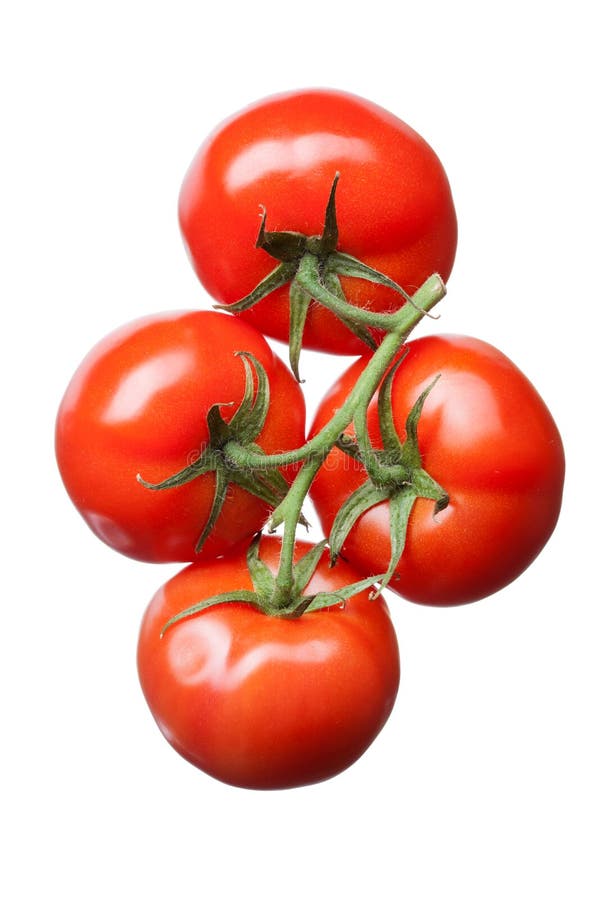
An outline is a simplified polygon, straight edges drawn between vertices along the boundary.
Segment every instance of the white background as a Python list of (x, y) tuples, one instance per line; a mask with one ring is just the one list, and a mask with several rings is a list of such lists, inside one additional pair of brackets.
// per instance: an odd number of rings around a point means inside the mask
[[(312, 897), (462, 898), (598, 897), (598, 620), (597, 406), (598, 238), (597, 41), (589, 2), (449, 3), (282, 3), (31, 2), (24, 0), (3, 14), (0, 28), (2, 107), (1, 178), (3, 575), (1, 637), (3, 754), (1, 808), (8, 832), (0, 874), (6, 898)], [(311, 788), (263, 795), (222, 786), (183, 762), (159, 735), (137, 687), (135, 649), (139, 619), (153, 591), (178, 568), (135, 564), (102, 546), (83, 525), (62, 489), (53, 459), (53, 420), (70, 374), (93, 343), (119, 324), (148, 312), (209, 305), (184, 255), (176, 220), (178, 186), (197, 146), (218, 121), (257, 98), (289, 88), (319, 85), (351, 90), (386, 106), (422, 133), (444, 161), (453, 189), (460, 226), (459, 250), (441, 320), (420, 330), (474, 333), (500, 346), (537, 383), (564, 435), (569, 470), (562, 519), (545, 552), (517, 583), (478, 605), (436, 611), (389, 598), (402, 652), (403, 676), (399, 699), (387, 727), (361, 761), (336, 779)], [(309, 406), (348, 361), (306, 355)]]

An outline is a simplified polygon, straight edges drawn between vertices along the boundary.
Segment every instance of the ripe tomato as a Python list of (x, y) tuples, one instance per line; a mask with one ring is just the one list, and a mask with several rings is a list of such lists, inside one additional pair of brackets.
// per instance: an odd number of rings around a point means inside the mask
[[(244, 298), (274, 267), (274, 260), (256, 246), (260, 205), (265, 205), (269, 230), (290, 230), (313, 236), (322, 232), (325, 208), (336, 171), (341, 175), (336, 195), (340, 250), (385, 273), (411, 294), (435, 271), (447, 280), (452, 268), (456, 245), (456, 217), (448, 181), (437, 155), (417, 133), (389, 112), (359, 97), (331, 90), (304, 90), (266, 98), (227, 120), (202, 144), (182, 184), (179, 205), (180, 226), (193, 265), (206, 290), (224, 305)], [(321, 306), (311, 304), (304, 332), (304, 346), (336, 353), (364, 353), (364, 344)], [(243, 314), (263, 332), (285, 342), (288, 338), (289, 303), (286, 285)], [(394, 310), (403, 303), (402, 297), (393, 290), (356, 279), (342, 278), (342, 285), (350, 302), (378, 311)]]
[[(94, 533), (113, 548), (136, 559), (155, 562), (193, 561), (195, 544), (209, 515), (215, 489), (215, 475), (209, 472), (182, 486), (162, 491), (151, 491), (136, 481), (138, 473), (147, 481), (156, 483), (174, 474), (199, 457), (209, 438), (206, 416), (213, 403), (233, 403), (221, 411), (228, 421), (244, 396), (245, 368), (235, 351), (250, 351), (264, 367), (270, 383), (271, 405), (257, 443), (268, 453), (296, 448), (304, 442), (305, 411), (302, 393), (288, 369), (273, 353), (264, 338), (254, 328), (230, 315), (206, 311), (165, 313), (143, 318), (119, 329), (100, 342), (85, 359), (70, 382), (59, 409), (56, 427), (56, 452), (60, 472), (72, 501)], [(269, 513), (266, 503), (232, 484), (214, 529), (201, 551), (204, 556), (219, 555), (262, 527)]]
[[(409, 352), (396, 374), (392, 389), (392, 409), (396, 429), (402, 439), (406, 417), (421, 392), (441, 373), (426, 401), (417, 427), (423, 467), (450, 496), (449, 506), (433, 516), (433, 502), (419, 498), (409, 518), (406, 546), (389, 587), (410, 600), (442, 607), (477, 600), (502, 588), (523, 572), (543, 547), (553, 531), (560, 509), (564, 475), (564, 456), (559, 432), (543, 400), (519, 369), (498, 350), (479, 340), (461, 336), (424, 337), (408, 344)], [(387, 501), (368, 510), (355, 524), (344, 544), (343, 555), (365, 575), (385, 570), (390, 558), (389, 509)], [(366, 478), (361, 465), (334, 448), (312, 486), (312, 498), (327, 534), (340, 506)], [(319, 430), (341, 404), (368, 361), (362, 358), (349, 368), (322, 401), (311, 432)], [(376, 397), (369, 407), (369, 429), (374, 446), (380, 447)]]
[[(396, 636), (383, 599), (370, 600), (368, 589), (339, 605), (286, 619), (270, 616), (238, 602), (219, 604), (178, 622), (159, 637), (165, 624), (174, 615), (205, 598), (226, 591), (252, 588), (244, 552), (239, 552), (214, 561), (198, 562), (184, 569), (162, 587), (150, 603), (141, 626), (138, 649), (138, 669), (143, 692), (159, 728), (170, 743), (187, 760), (215, 778), (240, 787), (263, 789), (289, 788), (317, 782), (337, 774), (358, 759), (383, 727), (392, 709), (399, 683), (399, 658)], [(307, 587), (308, 595), (322, 590), (335, 591), (360, 577), (344, 562), (332, 569), (325, 554)], [(259, 555), (275, 573), (281, 545), (277, 538), (262, 538)], [(311, 546), (300, 542), (297, 549), (301, 556)]]

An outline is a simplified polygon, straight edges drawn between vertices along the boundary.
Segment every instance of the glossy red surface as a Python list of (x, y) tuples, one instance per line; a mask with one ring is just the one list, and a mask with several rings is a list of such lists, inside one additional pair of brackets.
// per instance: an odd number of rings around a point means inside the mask
[[(210, 511), (214, 490), (214, 476), (211, 472), (178, 488), (158, 492), (149, 490), (135, 480), (138, 473), (150, 483), (158, 483), (197, 459), (209, 439), (206, 416), (213, 403), (234, 404), (223, 408), (224, 418), (230, 418), (244, 395), (245, 376), (243, 362), (233, 354), (242, 349), (252, 353), (265, 368), (270, 383), (272, 402), (258, 443), (268, 452), (282, 452), (304, 443), (305, 410), (302, 392), (286, 367), (271, 350), (261, 334), (239, 319), (218, 312), (176, 312), (153, 315), (122, 327), (101, 341), (86, 357), (67, 388), (58, 413), (56, 428), (56, 455), (61, 475), (73, 502), (93, 532), (113, 548), (136, 559), (158, 562), (194, 560), (194, 547)], [(221, 514), (201, 553), (206, 556), (217, 556), (262, 527), (269, 513), (266, 504), (236, 486), (232, 486)]]
[[(221, 604), (172, 626), (161, 639), (160, 632), (167, 620), (192, 604), (223, 591), (251, 587), (244, 553), (188, 567), (168, 582), (152, 599), (142, 623), (138, 651), (138, 669), (145, 697), (163, 735), (184, 758), (214, 777), (237, 786), (266, 789), (293, 787), (322, 780), (342, 771), (362, 754), (382, 728), (391, 711), (399, 684), (399, 658), (396, 638), (384, 600), (370, 600), (366, 590), (340, 606), (309, 613), (295, 619), (274, 618), (238, 603)], [(325, 556), (307, 588), (308, 594), (335, 589), (359, 579), (358, 574), (343, 562), (331, 569)], [(260, 554), (275, 572), (281, 544), (274, 538), (262, 538)], [(297, 551), (302, 554), (310, 546), (299, 541)]]
[[(180, 191), (179, 210), (181, 229), (193, 265), (206, 290), (221, 303), (233, 303), (247, 294), (276, 266), (275, 260), (255, 247), (261, 205), (266, 208), (268, 230), (294, 230), (308, 235), (321, 234), (328, 195), (336, 172), (341, 175), (337, 191), (337, 212), (340, 238), (339, 249), (384, 272), (412, 294), (434, 271), (446, 281), (452, 268), (456, 245), (456, 216), (446, 175), (434, 151), (413, 129), (387, 111), (362, 98), (336, 91), (309, 90), (269, 97), (225, 121), (203, 144), (189, 168)], [(305, 329), (304, 346), (339, 353), (362, 353), (365, 346), (322, 308), (312, 305)], [(288, 340), (288, 290), (284, 287), (243, 315), (265, 333), (282, 340)], [(399, 307), (402, 297), (389, 289), (355, 279), (342, 279), (349, 301), (381, 312)]]
[[(450, 494), (449, 506), (433, 517), (433, 501), (418, 499), (409, 520), (406, 548), (389, 586), (408, 599), (435, 605), (450, 605), (476, 600), (499, 590), (519, 575), (539, 553), (553, 531), (560, 511), (564, 476), (564, 455), (560, 435), (547, 407), (527, 378), (508, 358), (492, 346), (474, 338), (450, 335), (414, 340), (394, 379), (392, 394), (394, 421), (402, 438), (407, 415), (422, 391), (441, 373), (425, 403), (417, 431), (424, 469)], [(385, 502), (364, 513), (350, 533), (342, 551), (352, 564), (369, 575), (385, 571), (390, 557), (389, 510)], [(310, 492), (327, 534), (341, 503), (364, 481), (365, 471), (336, 448), (328, 457)], [(362, 358), (346, 371), (319, 407), (311, 433), (323, 426), (344, 399), (368, 361)], [(369, 429), (374, 445), (381, 446), (375, 397), (369, 408)]]

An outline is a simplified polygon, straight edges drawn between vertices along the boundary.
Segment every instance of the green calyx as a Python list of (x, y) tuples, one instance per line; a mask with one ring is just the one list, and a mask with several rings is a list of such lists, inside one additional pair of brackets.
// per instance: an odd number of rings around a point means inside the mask
[(333, 593), (321, 592), (314, 594), (304, 594), (305, 590), (317, 567), (327, 542), (323, 541), (313, 546), (292, 568), (292, 581), (282, 601), (276, 578), (259, 555), (261, 533), (252, 540), (247, 553), (247, 564), (253, 588), (229, 591), (206, 599), (189, 607), (167, 621), (161, 632), (161, 637), (174, 625), (183, 620), (195, 616), (216, 605), (227, 603), (244, 603), (267, 615), (290, 619), (297, 618), (306, 613), (336, 606), (343, 606), (348, 599), (374, 585), (378, 578), (372, 577), (347, 585)]
[(330, 310), (345, 326), (372, 350), (378, 346), (370, 329), (389, 331), (394, 326), (393, 316), (356, 307), (345, 298), (339, 276), (363, 279), (390, 288), (400, 294), (406, 302), (411, 302), (410, 296), (393, 280), (351, 256), (337, 250), (338, 232), (335, 197), (340, 173), (336, 173), (326, 207), (323, 231), (320, 236), (309, 236), (291, 231), (273, 232), (266, 230), (266, 209), (262, 209), (261, 223), (255, 247), (265, 250), (279, 263), (256, 287), (250, 294), (235, 303), (220, 308), (235, 312), (248, 310), (279, 288), (289, 283), (290, 316), (289, 347), (290, 367), (299, 381), (299, 360), (304, 329), (310, 304), (318, 303)]
[(256, 464), (252, 466), (241, 466), (228, 456), (228, 448), (233, 446), (252, 452), (253, 457), (259, 460), (265, 454), (255, 441), (262, 431), (269, 406), (270, 393), (267, 375), (259, 361), (251, 353), (239, 351), (236, 355), (240, 357), (245, 369), (245, 390), (241, 404), (228, 422), (222, 417), (221, 408), (232, 404), (226, 403), (212, 405), (207, 415), (209, 438), (208, 444), (196, 460), (160, 483), (149, 483), (138, 474), (137, 481), (150, 490), (159, 491), (176, 488), (209, 473), (215, 473), (215, 490), (208, 518), (201, 530), (195, 549), (199, 553), (218, 519), (224, 504), (229, 486), (234, 483), (272, 507), (277, 507), (288, 491), (288, 484), (279, 469)]
[(437, 378), (422, 392), (409, 414), (405, 424), (406, 438), (402, 443), (397, 432), (393, 418), (391, 393), (394, 376), (406, 354), (403, 354), (388, 372), (381, 385), (378, 398), (378, 418), (383, 448), (378, 450), (373, 447), (367, 429), (365, 408), (363, 417), (356, 422), (356, 438), (343, 433), (336, 443), (339, 449), (363, 465), (369, 478), (349, 496), (338, 512), (332, 526), (329, 537), (332, 564), (334, 564), (352, 527), (367, 510), (385, 501), (389, 502), (391, 551), (388, 569), (380, 581), (379, 593), (389, 582), (404, 551), (409, 518), (414, 504), (419, 497), (434, 501), (434, 516), (449, 504), (448, 493), (423, 469), (417, 436), (418, 423), (425, 401), (437, 382)]

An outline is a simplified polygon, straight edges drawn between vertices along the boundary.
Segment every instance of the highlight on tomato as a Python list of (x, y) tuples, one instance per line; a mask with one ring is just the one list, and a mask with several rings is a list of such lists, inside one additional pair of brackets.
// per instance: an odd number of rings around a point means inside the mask
[(304, 347), (342, 354), (361, 354), (374, 338), (366, 329), (355, 326), (343, 310), (356, 305), (377, 313), (395, 310), (434, 272), (447, 281), (453, 265), (457, 238), (456, 216), (448, 180), (438, 156), (422, 137), (393, 114), (363, 98), (331, 89), (296, 91), (265, 98), (228, 119), (209, 136), (198, 151), (183, 181), (179, 201), (179, 220), (188, 255), (203, 286), (219, 302), (237, 310), (265, 334), (286, 342), (290, 333), (301, 334)]
[(254, 474), (228, 469), (221, 452), (222, 444), (236, 437), (267, 453), (283, 452), (303, 444), (305, 432), (305, 408), (303, 394), (291, 374), (258, 331), (233, 316), (211, 311), (161, 313), (136, 320), (105, 337), (86, 357), (70, 381), (59, 409), (56, 424), (56, 454), (60, 472), (70, 497), (92, 531), (110, 547), (135, 559), (152, 562), (192, 562), (197, 556), (212, 557), (222, 554), (261, 528), (272, 509), (283, 497), (292, 474), (271, 470)]
[[(500, 590), (522, 573), (543, 548), (555, 528), (561, 504), (565, 464), (561, 438), (550, 412), (531, 382), (505, 355), (486, 342), (465, 336), (444, 335), (419, 338), (407, 344), (408, 352), (394, 374), (390, 393), (393, 422), (400, 439), (405, 441), (407, 420), (418, 399), (426, 393), (417, 427), (420, 462), (430, 478), (442, 489), (437, 501), (419, 496), (411, 505), (403, 551), (388, 586), (404, 597), (423, 604), (446, 606), (478, 600)], [(390, 559), (393, 505), (401, 511), (402, 497), (413, 490), (409, 478), (375, 503), (363, 502), (361, 514), (346, 520), (340, 554), (365, 575), (385, 570)], [(311, 495), (326, 534), (338, 529), (340, 508), (360, 510), (349, 497), (378, 499), (377, 486), (366, 487), (367, 473), (362, 463), (335, 446), (312, 484)], [(320, 404), (311, 430), (314, 435), (342, 404), (369, 360), (361, 357), (342, 375)], [(374, 447), (383, 447), (377, 396), (369, 403), (368, 431)]]
[[(145, 699), (163, 735), (186, 760), (215, 778), (234, 786), (257, 789), (283, 789), (319, 782), (341, 772), (361, 756), (385, 724), (393, 707), (399, 684), (400, 668), (397, 640), (384, 600), (371, 598), (366, 588), (338, 603), (293, 617), (269, 615), (246, 602), (219, 602), (198, 613), (176, 620), (190, 606), (222, 593), (247, 596), (253, 587), (244, 550), (210, 561), (199, 561), (182, 570), (156, 593), (143, 617), (138, 644), (138, 671)], [(326, 551), (318, 560), (303, 592), (309, 596), (325, 592), (342, 592), (361, 577), (343, 560), (331, 569)], [(260, 564), (276, 574), (282, 543), (273, 536), (260, 540)], [(296, 546), (296, 559), (314, 551), (315, 547), (300, 541)]]

